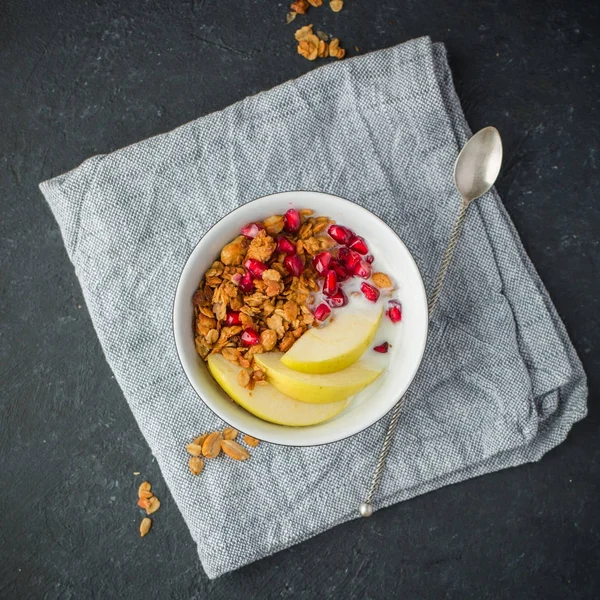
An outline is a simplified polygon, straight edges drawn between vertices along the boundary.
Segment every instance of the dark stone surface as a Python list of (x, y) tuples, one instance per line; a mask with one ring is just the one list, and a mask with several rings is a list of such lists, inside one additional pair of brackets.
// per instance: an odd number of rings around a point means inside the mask
[[(3, 0), (0, 10), (0, 294), (0, 598), (171, 598), (407, 598), (600, 598), (600, 462), (598, 393), (600, 364), (599, 271), (600, 204), (599, 5), (595, 0), (545, 1), (490, 0), (465, 2), (347, 0), (345, 9), (335, 16), (326, 6), (286, 27), (284, 3), (246, 0), (36, 1)], [(72, 168), (92, 154), (107, 152), (171, 128), (310, 70), (316, 66), (295, 55), (293, 28), (308, 21), (339, 36), (347, 47), (367, 52), (425, 34), (448, 45), (456, 83), (472, 129), (495, 123), (505, 139), (506, 163), (498, 188), (530, 254), (567, 325), (590, 378), (590, 414), (561, 446), (538, 462), (453, 486), (378, 512), (373, 518), (344, 524), (309, 541), (212, 582), (202, 572), (192, 541), (102, 354), (56, 224), (37, 187), (38, 182)], [(164, 503), (149, 537), (139, 540), (134, 470), (151, 481)]]

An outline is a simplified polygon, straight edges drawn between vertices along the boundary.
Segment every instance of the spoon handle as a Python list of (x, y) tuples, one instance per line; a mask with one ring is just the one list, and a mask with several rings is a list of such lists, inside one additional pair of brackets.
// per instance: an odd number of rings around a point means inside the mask
[[(370, 488), (365, 500), (359, 507), (360, 513), (363, 517), (371, 516), (373, 512), (373, 500), (378, 489), (383, 473), (392, 443), (405, 397), (405, 394), (393, 408), (386, 432), (373, 475)], [(431, 296), (427, 306), (430, 318), (436, 306), (454, 250), (460, 234), (469, 203), (463, 199), (446, 248), (442, 260)]]

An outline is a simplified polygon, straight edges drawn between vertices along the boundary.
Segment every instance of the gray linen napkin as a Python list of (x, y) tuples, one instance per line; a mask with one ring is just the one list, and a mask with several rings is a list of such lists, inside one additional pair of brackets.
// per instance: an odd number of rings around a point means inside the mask
[[(388, 418), (348, 440), (322, 447), (292, 448), (261, 444), (248, 462), (220, 461), (195, 478), (188, 473), (185, 445), (195, 434), (224, 425), (198, 399), (180, 368), (172, 333), (171, 311), (177, 280), (188, 254), (211, 225), (238, 205), (272, 192), (301, 189), (330, 192), (364, 205), (391, 225), (411, 249), (430, 289), (460, 203), (452, 183), (453, 162), (470, 133), (454, 90), (443, 46), (422, 38), (389, 49), (327, 65), (304, 76), (174, 130), (107, 155), (92, 157), (77, 169), (40, 185), (58, 222), (105, 354), (196, 542), (205, 572), (212, 578), (277, 551), (355, 517), (368, 487)], [(433, 324), (424, 362), (406, 402), (375, 507), (385, 506), (477, 475), (535, 460), (564, 440), (572, 424), (586, 415), (586, 376), (563, 327), (495, 191), (471, 207)]]

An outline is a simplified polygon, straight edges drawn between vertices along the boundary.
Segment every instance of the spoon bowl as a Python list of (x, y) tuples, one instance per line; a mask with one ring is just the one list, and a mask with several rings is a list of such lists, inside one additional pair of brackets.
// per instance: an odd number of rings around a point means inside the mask
[(485, 194), (493, 185), (497, 178), (501, 166), (503, 153), (501, 137), (496, 127), (486, 127), (471, 137), (460, 153), (455, 163), (454, 176), (455, 184), (465, 203), (467, 204)]

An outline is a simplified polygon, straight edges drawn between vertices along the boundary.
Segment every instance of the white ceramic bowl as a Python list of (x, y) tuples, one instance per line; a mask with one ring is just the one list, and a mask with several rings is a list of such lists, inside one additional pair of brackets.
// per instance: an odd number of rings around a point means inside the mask
[[(367, 210), (351, 202), (335, 196), (317, 192), (295, 191), (273, 194), (250, 202), (231, 212), (212, 227), (196, 246), (184, 266), (176, 292), (173, 317), (175, 342), (182, 366), (192, 386), (207, 406), (228, 424), (261, 440), (289, 446), (307, 446), (331, 443), (353, 435), (367, 428), (388, 413), (407, 390), (419, 367), (425, 348), (428, 326), (427, 299), (421, 276), (413, 258), (401, 240), (384, 222)], [(192, 297), (203, 275), (220, 253), (221, 248), (238, 235), (241, 227), (249, 222), (259, 221), (274, 214), (282, 214), (291, 207), (312, 209), (319, 215), (327, 215), (339, 223), (349, 227), (365, 238), (379, 265), (382, 259), (388, 273), (398, 285), (402, 302), (403, 320), (396, 326), (402, 329), (391, 351), (389, 366), (382, 375), (355, 398), (341, 414), (326, 422), (308, 427), (290, 427), (265, 422), (230, 401), (209, 373), (202, 359), (196, 354), (192, 327), (193, 319)]]

